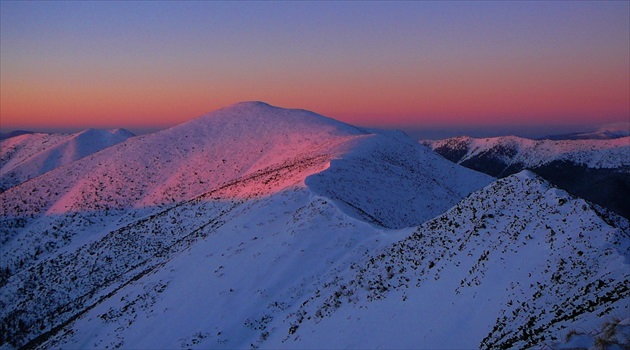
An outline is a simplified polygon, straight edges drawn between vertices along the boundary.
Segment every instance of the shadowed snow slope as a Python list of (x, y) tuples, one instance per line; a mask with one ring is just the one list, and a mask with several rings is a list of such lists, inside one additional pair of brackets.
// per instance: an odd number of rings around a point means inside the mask
[(315, 195), (303, 186), (289, 187), (267, 196), (231, 201), (193, 200), (114, 230), (101, 239), (41, 260), (28, 271), (19, 271), (0, 291), (4, 324), (14, 317), (34, 323), (36, 331), (31, 331), (27, 345), (42, 348), (372, 348), (520, 348), (554, 343), (572, 328), (592, 328), (611, 315), (627, 315), (630, 294), (628, 220), (594, 209), (590, 204), (553, 187), (531, 173), (525, 172), (497, 181), (467, 197), (445, 213), (416, 228), (383, 230), (344, 214), (330, 199)]
[[(0, 348), (357, 348), (520, 348), (558, 343), (571, 328), (596, 328), (606, 317), (628, 315), (630, 295), (630, 225), (627, 220), (556, 188), (528, 171), (497, 180), (447, 161), (400, 133), (363, 130), (307, 111), (277, 108), (260, 102), (245, 102), (221, 109), (159, 133), (132, 138), (49, 171), (0, 193)], [(69, 146), (61, 154), (83, 154)]]
[(368, 251), (345, 269), (331, 272), (310, 297), (303, 300), (299, 308), (288, 310), (286, 319), (266, 325), (266, 329), (278, 329), (264, 345), (269, 347), (304, 348), (524, 348), (552, 343), (564, 338), (569, 329), (594, 329), (606, 318), (627, 316), (630, 311), (630, 232), (627, 220), (610, 213), (600, 212), (586, 202), (552, 186), (528, 170), (500, 180), (472, 194), (445, 213), (423, 224), (405, 238), (384, 248)]
[(512, 136), (505, 137), (483, 138), (459, 137), (436, 141), (422, 141), (422, 143), (430, 147), (451, 161), (464, 165), (477, 159), (489, 156), (505, 165), (493, 176), (501, 176), (503, 172), (509, 172), (510, 166), (517, 166), (521, 168), (530, 168), (540, 166), (555, 161), (570, 161), (577, 164), (582, 164), (590, 168), (615, 168), (630, 167), (630, 137), (605, 140), (533, 140)]
[(0, 192), (58, 167), (72, 162), (126, 140), (135, 135), (123, 129), (109, 130), (88, 129), (78, 133), (69, 135), (59, 134), (26, 134), (3, 140), (0, 144)]
[(371, 135), (361, 139), (352, 151), (332, 161), (329, 168), (308, 178), (306, 183), (312, 190), (319, 194), (335, 200), (341, 209), (365, 221), (391, 228), (401, 228), (417, 225), (445, 211), (469, 193), (488, 184), (492, 179), (480, 173), (473, 172), (449, 162), (441, 161), (442, 157), (403, 135), (388, 134)]
[[(182, 334), (165, 342), (153, 344), (144, 334), (122, 336), (120, 322), (128, 322), (129, 305), (119, 309), (109, 302), (120, 299), (120, 293), (130, 293), (144, 300), (138, 293), (162, 291), (170, 282), (168, 263), (180, 261), (179, 284), (171, 298), (182, 298), (197, 281), (196, 272), (222, 275), (224, 259), (233, 256), (228, 278), (211, 288), (219, 294), (205, 303), (223, 300), (205, 311), (191, 303), (171, 320), (191, 320), (198, 309), (200, 321), (216, 323), (229, 338), (226, 347), (250, 346), (243, 342), (258, 326), (242, 331), (243, 318), (267, 305), (253, 297), (285, 297), (286, 308), (333, 266), (344, 263), (361, 244), (366, 249), (397, 235), (383, 228), (417, 225), (461, 200), (467, 194), (491, 182), (491, 177), (454, 165), (401, 134), (369, 132), (307, 111), (277, 108), (261, 102), (246, 102), (232, 105), (155, 134), (138, 136), (50, 171), (0, 193), (0, 252), (3, 258), (0, 262), (0, 344), (35, 346), (56, 335), (61, 329), (70, 330), (83, 315), (106, 308), (97, 318), (113, 326), (118, 339), (79, 341), (78, 347), (103, 347), (121, 344), (127, 347), (182, 346), (199, 341)], [(187, 257), (192, 251), (202, 254), (189, 261)], [(201, 269), (184, 273), (193, 264)], [(188, 300), (200, 303), (193, 292)], [(238, 295), (233, 304), (224, 298)], [(254, 248), (241, 255), (247, 245)], [(188, 333), (190, 322), (182, 332)]]
[(532, 140), (510, 136), (481, 139), (466, 137), (460, 137), (437, 141), (423, 141), (424, 144), (434, 149), (437, 153), (458, 164), (493, 176), (502, 177), (510, 175), (525, 169), (531, 170), (557, 186), (581, 197), (606, 207), (630, 219), (630, 203), (627, 199), (630, 195), (630, 137), (625, 137), (607, 140), (564, 140), (560, 141), (542, 140)]

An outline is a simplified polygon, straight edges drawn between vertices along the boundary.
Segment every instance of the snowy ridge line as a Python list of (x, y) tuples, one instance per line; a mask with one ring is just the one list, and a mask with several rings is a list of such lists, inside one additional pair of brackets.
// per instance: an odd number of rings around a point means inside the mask
[[(329, 160), (329, 155), (320, 155), (314, 157), (302, 159), (297, 159), (276, 167), (269, 167), (255, 172), (255, 173), (230, 181), (194, 198), (181, 202), (167, 208), (144, 218), (137, 219), (132, 222), (127, 224), (119, 229), (129, 229), (135, 226), (143, 224), (164, 216), (168, 215), (171, 211), (183, 206), (191, 204), (196, 204), (206, 199), (222, 199), (222, 196), (216, 197), (215, 195), (220, 194), (222, 191), (231, 189), (258, 180), (267, 176), (273, 177), (274, 174), (283, 170), (291, 170), (297, 165), (307, 168)], [(249, 193), (247, 199), (254, 198), (262, 193)], [(0, 267), (7, 267), (15, 269), (15, 267), (9, 264), (5, 265)]]
[(542, 166), (551, 162), (564, 160), (585, 165), (590, 168), (625, 168), (630, 167), (630, 136), (614, 139), (598, 140), (534, 140), (513, 136), (508, 136), (488, 138), (476, 138), (464, 136), (434, 141), (421, 141), (421, 143), (444, 155), (450, 160), (459, 164), (463, 164), (478, 157), (492, 157), (502, 161), (508, 166), (515, 165), (522, 167), (535, 167)]
[[(626, 264), (619, 266), (619, 259), (630, 254), (627, 227), (606, 227), (603, 218), (584, 201), (552, 187), (530, 172), (524, 172), (497, 181), (482, 190), (475, 192), (444, 214), (422, 225), (410, 236), (384, 249), (363, 256), (346, 271), (330, 274), (324, 284), (293, 313), (287, 316), (288, 330), (281, 342), (293, 341), (297, 344), (317, 326), (340, 311), (363, 319), (375, 316), (354, 314), (370, 303), (382, 302), (393, 297), (402, 298), (402, 303), (415, 295), (415, 303), (426, 303), (432, 296), (422, 290), (441, 290), (441, 296), (461, 305), (473, 302), (474, 295), (488, 293), (488, 305), (480, 305), (489, 316), (497, 315), (494, 327), (486, 335), (477, 333), (476, 343), (483, 348), (520, 348), (534, 346), (554, 338), (568, 324), (600, 317), (616, 310), (629, 310), (630, 274)], [(505, 280), (504, 274), (515, 274), (508, 285)], [(491, 298), (498, 300), (500, 305), (492, 304)], [(527, 256), (539, 257), (529, 261)], [(565, 217), (565, 222), (555, 217)], [(541, 206), (531, 212), (533, 206)]]
[[(304, 159), (295, 159), (279, 166), (263, 169), (245, 177), (231, 181), (214, 189), (185, 202), (179, 203), (169, 208), (128, 224), (108, 234), (101, 240), (81, 248), (64, 260), (71, 261), (78, 260), (84, 250), (102, 251), (101, 249), (89, 247), (102, 246), (108, 241), (113, 241), (115, 245), (118, 236), (124, 236), (134, 232), (146, 231), (141, 229), (143, 225), (151, 225), (162, 218), (166, 221), (172, 215), (179, 217), (178, 210), (201, 203), (201, 206), (208, 205), (213, 206), (212, 202), (205, 202), (203, 199), (215, 197), (220, 199), (222, 191), (234, 189), (238, 190), (242, 186), (247, 187), (248, 182), (267, 184), (278, 177), (279, 173), (303, 170), (320, 164), (328, 159), (327, 154)], [(152, 263), (154, 259), (162, 260), (174, 255), (192, 245), (196, 239), (204, 237), (209, 233), (201, 232), (212, 224), (211, 233), (224, 223), (218, 220), (247, 201), (245, 200), (230, 200), (234, 203), (228, 208), (218, 208), (222, 211), (218, 216), (195, 228), (189, 233), (179, 238), (139, 261), (132, 261), (132, 265), (125, 270), (118, 273), (112, 271), (105, 275), (103, 280), (80, 296), (63, 305), (57, 306), (55, 311), (48, 312), (47, 315), (38, 314), (42, 323), (54, 322), (53, 318), (73, 310), (82, 309), (84, 304), (101, 289), (119, 281), (125, 275), (147, 264)], [(64, 266), (64, 263), (52, 264), (52, 261), (62, 259), (68, 253), (42, 262), (25, 270), (19, 271), (8, 279), (8, 285), (17, 279), (28, 280), (39, 274), (36, 270), (46, 263), (56, 266)], [(264, 193), (265, 189), (258, 188), (255, 192), (247, 192), (245, 198), (252, 199)], [(4, 324), (16, 316), (10, 313), (2, 319)], [(131, 256), (133, 252), (122, 253), (118, 256)], [(86, 282), (83, 287), (89, 286), (91, 282)], [(103, 260), (98, 257), (102, 254), (98, 253), (97, 260)], [(148, 243), (144, 246), (153, 246)], [(58, 275), (64, 273), (60, 270)], [(53, 336), (51, 332), (47, 337)], [(7, 324), (7, 329), (12, 328)], [(37, 322), (32, 323), (34, 327)]]
[(328, 168), (307, 178), (305, 184), (314, 192), (337, 202), (341, 210), (350, 215), (388, 228), (399, 229), (416, 226), (438, 215), (452, 206), (471, 192), (489, 184), (493, 179), (489, 176), (468, 170), (446, 161), (441, 157), (406, 136), (391, 137), (387, 135), (373, 134), (352, 142), (350, 150), (333, 160)]
[(616, 122), (614, 123), (606, 124), (595, 130), (555, 135), (547, 135), (549, 136), (538, 138), (542, 140), (548, 139), (549, 140), (573, 140), (596, 139), (613, 139), (630, 136), (630, 122)]
[(630, 137), (606, 140), (564, 140), (560, 141), (544, 140), (533, 140), (509, 136), (504, 137), (486, 138), (459, 137), (436, 141), (420, 141), (425, 145), (452, 162), (499, 178), (511, 175), (525, 169), (531, 170), (557, 186), (578, 196), (603, 206), (626, 218), (630, 218), (630, 205), (626, 198), (630, 195)]
[(73, 134), (29, 134), (1, 141), (0, 153), (0, 192), (4, 191), (28, 180), (39, 176), (49, 171), (102, 151), (126, 140), (135, 135), (123, 129), (106, 130), (96, 129), (87, 129)]

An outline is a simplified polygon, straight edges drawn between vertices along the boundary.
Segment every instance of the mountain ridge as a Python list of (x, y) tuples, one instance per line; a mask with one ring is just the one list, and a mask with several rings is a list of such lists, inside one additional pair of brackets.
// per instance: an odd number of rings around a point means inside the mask
[[(630, 251), (628, 221), (609, 213), (622, 227), (609, 226), (590, 204), (552, 186), (531, 172), (526, 171), (495, 182), (477, 191), (441, 215), (417, 227), (385, 232), (342, 213), (327, 197), (315, 196), (304, 187), (290, 189), (237, 206), (226, 221), (208, 231), (200, 241), (154, 270), (115, 291), (107, 298), (40, 344), (40, 348), (61, 347), (147, 346), (151, 347), (286, 348), (339, 347), (362, 348), (368, 345), (400, 348), (536, 346), (558, 341), (570, 327), (589, 327), (599, 323), (599, 314), (627, 312), (629, 290), (621, 288), (629, 279), (627, 267)], [(200, 209), (203, 213), (217, 204), (198, 202), (204, 207), (186, 209), (190, 214), (170, 225), (171, 215), (140, 230), (158, 227), (164, 230), (191, 225)], [(145, 334), (142, 329), (157, 329)], [(393, 319), (397, 322), (373, 322)]]
[(596, 130), (592, 131), (570, 133), (568, 134), (552, 135), (540, 138), (540, 139), (559, 140), (570, 140), (593, 139), (613, 139), (630, 136), (630, 123), (626, 122), (621, 122), (604, 125)]
[[(629, 221), (558, 189), (527, 171), (498, 180), (450, 162), (403, 134), (361, 129), (303, 110), (289, 110), (253, 102), (226, 107), (159, 133), (135, 137), (43, 174), (0, 193), (0, 255), (0, 348), (222, 348), (369, 347), (419, 347), (542, 344), (541, 336), (559, 335), (564, 325), (594, 325), (596, 313), (627, 309), (628, 291), (618, 286), (627, 280)], [(521, 338), (530, 315), (555, 305), (576, 313), (576, 319), (535, 318), (537, 333)], [(454, 324), (469, 324), (460, 338), (452, 337)], [(522, 281), (547, 285), (540, 296)], [(492, 330), (499, 324), (507, 332), (505, 336)], [(373, 322), (398, 318), (406, 322)], [(564, 303), (575, 296), (574, 306)], [(568, 259), (578, 267), (568, 269)], [(527, 308), (521, 303), (536, 299)], [(557, 272), (570, 277), (557, 279)]]
[(420, 141), (450, 161), (496, 177), (504, 177), (526, 169), (532, 170), (563, 189), (615, 211), (625, 217), (630, 219), (630, 206), (626, 199), (630, 194), (630, 136), (608, 140), (564, 140), (560, 141), (544, 140), (533, 140), (512, 136), (507, 137), (485, 138), (459, 137), (436, 141)]
[[(458, 201), (470, 191), (491, 181), (490, 177), (456, 166), (428, 151), (403, 135), (367, 134), (362, 130), (307, 111), (282, 109), (259, 103), (246, 103), (224, 108), (158, 133), (135, 137), (45, 173), (0, 193), (0, 224), (5, 230), (0, 246), (3, 259), (0, 269), (0, 301), (2, 305), (3, 339), (11, 338), (15, 347), (48, 336), (100, 303), (102, 298), (157, 269), (167, 260), (174, 257), (248, 213), (259, 203), (296, 191), (308, 197), (317, 196), (308, 177), (326, 170), (347, 156), (371, 164), (370, 171), (382, 174), (365, 178), (364, 186), (353, 190), (352, 198), (342, 195), (347, 186), (334, 190), (342, 196), (329, 198), (316, 205), (343, 210), (337, 215), (350, 223), (362, 218), (361, 213), (368, 213), (374, 218), (372, 232), (388, 225), (406, 225), (426, 220), (426, 213), (433, 215)], [(390, 197), (407, 195), (409, 185), (429, 190), (417, 194), (411, 208), (419, 213), (398, 224), (394, 209), (380, 210), (371, 187), (382, 187), (382, 176), (412, 169), (425, 169), (425, 177), (411, 177), (402, 182), (392, 182), (388, 188)], [(356, 171), (343, 174), (331, 181), (325, 174), (318, 179), (326, 183), (352, 183), (363, 175)], [(466, 182), (450, 182), (437, 179), (436, 169), (450, 169)], [(430, 189), (446, 186), (438, 199)], [(400, 151), (411, 147), (412, 156)], [(436, 210), (433, 201), (441, 202)]]
[[(499, 180), (472, 194), (445, 213), (427, 222), (403, 239), (364, 256), (344, 271), (331, 273), (322, 285), (326, 288), (308, 298), (285, 319), (285, 331), (271, 337), (270, 347), (348, 347), (382, 346), (391, 348), (426, 347), (504, 348), (542, 346), (560, 339), (567, 324), (596, 326), (600, 315), (608, 313), (626, 314), (630, 308), (628, 295), (630, 245), (628, 221), (623, 219), (622, 227), (614, 228), (584, 201), (552, 186), (532, 172), (524, 171)], [(368, 329), (362, 334), (396, 334), (409, 322), (413, 322), (413, 330), (405, 326), (400, 337), (356, 339), (351, 336), (353, 330)], [(376, 325), (370, 320), (386, 318), (394, 314), (398, 322)], [(553, 217), (563, 217), (571, 221), (557, 220)], [(414, 316), (430, 314), (428, 319)], [(587, 255), (590, 263), (581, 260)]]
[(70, 163), (124, 141), (136, 135), (124, 129), (113, 129), (109, 130), (99, 129), (87, 129), (73, 134), (52, 134), (36, 133), (19, 135), (2, 141), (0, 149), (0, 192), (59, 167)]
[[(630, 167), (630, 156), (628, 152), (630, 148), (630, 137), (624, 137), (608, 140), (535, 140), (514, 136), (505, 136), (489, 138), (476, 138), (464, 136), (434, 141), (421, 141), (421, 143), (441, 153), (446, 154), (448, 159), (462, 164), (473, 157), (478, 157), (497, 149), (506, 148), (506, 154), (499, 154), (508, 167), (513, 164), (521, 164), (526, 167), (539, 166), (555, 160), (567, 160), (593, 168), (611, 168)], [(597, 158), (584, 152), (598, 152)], [(457, 150), (458, 154), (448, 154), (449, 151)], [(502, 175), (498, 172), (497, 177)]]
[(0, 133), (0, 141), (6, 139), (22, 135), (27, 134), (31, 134), (35, 133), (35, 132), (27, 130), (13, 130), (15, 131), (4, 133)]

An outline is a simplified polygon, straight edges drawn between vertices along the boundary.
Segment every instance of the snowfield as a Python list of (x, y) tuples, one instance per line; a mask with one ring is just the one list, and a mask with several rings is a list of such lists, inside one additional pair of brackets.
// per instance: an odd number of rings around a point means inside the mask
[(450, 162), (402, 134), (357, 128), (307, 111), (283, 109), (260, 102), (245, 102), (229, 106), (159, 133), (131, 138), (31, 178), (0, 193), (0, 349), (31, 348), (437, 348), (490, 348), (560, 346), (569, 329), (593, 329), (609, 318), (629, 315), (630, 225), (626, 219), (556, 188), (527, 170), (499, 180)]
[(533, 140), (509, 136), (504, 137), (486, 138), (457, 137), (438, 141), (420, 141), (447, 159), (471, 169), (483, 172), (492, 176), (505, 177), (526, 169), (534, 172), (555, 185), (571, 193), (605, 207), (625, 217), (630, 218), (630, 156), (630, 137), (626, 136), (613, 139), (576, 139), (555, 141), (551, 140)]
[(622, 219), (617, 228), (610, 227), (607, 215), (585, 202), (551, 186), (530, 172), (525, 171), (496, 182), (472, 194), (442, 215), (421, 225), (403, 239), (376, 251), (368, 252), (344, 271), (330, 274), (321, 291), (308, 299), (287, 321), (294, 331), (271, 338), (271, 348), (282, 345), (286, 347), (415, 348), (524, 348), (543, 345), (563, 339), (569, 327), (584, 329), (594, 328), (608, 315), (627, 316), (630, 309), (630, 268), (630, 244), (628, 222)]
[(630, 168), (630, 136), (613, 139), (563, 140), (533, 140), (512, 136), (485, 138), (459, 137), (436, 141), (422, 141), (423, 144), (439, 152), (440, 149), (456, 150), (459, 154), (453, 160), (460, 164), (476, 157), (487, 155), (494, 155), (508, 166), (518, 165), (524, 168), (531, 168), (555, 161), (567, 161), (585, 165), (590, 168)]
[(61, 134), (25, 134), (0, 141), (0, 191), (5, 190), (56, 168), (87, 156), (126, 140), (135, 135), (123, 129), (107, 130), (89, 129), (78, 133), (69, 135)]

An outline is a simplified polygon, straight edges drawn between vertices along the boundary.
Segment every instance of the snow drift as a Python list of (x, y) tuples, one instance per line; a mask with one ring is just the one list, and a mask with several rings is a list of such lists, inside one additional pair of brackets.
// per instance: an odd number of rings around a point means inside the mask
[(59, 134), (26, 134), (17, 136), (1, 141), (0, 146), (0, 192), (63, 165), (68, 164), (126, 140), (135, 135), (123, 129), (108, 130), (88, 129), (78, 133), (69, 135)]
[[(364, 130), (307, 111), (282, 109), (258, 102), (245, 102), (221, 109), (156, 134), (136, 137), (45, 173), (0, 193), (0, 255), (0, 347), (9, 348), (133, 348), (370, 347), (519, 346), (552, 341), (566, 326), (594, 324), (597, 316), (627, 311), (628, 221), (557, 189), (529, 172), (498, 180), (451, 163), (403, 135)], [(463, 333), (460, 338), (451, 337), (455, 329)], [(541, 310), (554, 310), (554, 314), (540, 315)]]

